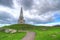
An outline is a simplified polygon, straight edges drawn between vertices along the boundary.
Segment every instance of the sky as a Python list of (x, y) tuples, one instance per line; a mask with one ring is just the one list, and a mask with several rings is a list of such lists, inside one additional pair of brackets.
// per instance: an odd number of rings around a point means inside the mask
[(34, 24), (39, 25), (60, 25), (60, 0), (0, 0), (0, 25), (5, 24), (3, 25), (8, 24), (17, 24), (18, 22), (19, 17), (20, 13), (21, 6), (23, 8), (23, 12), (24, 18), (26, 24), (32, 24), (36, 25)]

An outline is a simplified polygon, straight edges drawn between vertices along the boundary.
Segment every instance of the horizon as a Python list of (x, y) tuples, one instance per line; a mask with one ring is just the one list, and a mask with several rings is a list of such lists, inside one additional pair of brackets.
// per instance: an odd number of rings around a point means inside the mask
[[(60, 23), (56, 24), (52, 23), (54, 24), (31, 24), (29, 25), (41, 26), (53, 26), (60, 25)], [(15, 25), (13, 24), (0, 24), (0, 27), (12, 25)]]

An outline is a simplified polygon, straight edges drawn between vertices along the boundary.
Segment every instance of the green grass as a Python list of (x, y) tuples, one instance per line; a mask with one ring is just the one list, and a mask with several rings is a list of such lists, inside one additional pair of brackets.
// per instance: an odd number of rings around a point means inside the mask
[[(5, 26), (2, 28), (8, 28), (20, 30), (27, 30), (36, 32), (36, 35), (35, 40), (60, 40), (60, 27), (56, 26), (58, 27), (49, 27), (41, 26), (37, 26), (26, 24), (13, 24), (15, 25)], [(24, 35), (23, 34), (25, 33), (17, 33), (15, 37), (13, 33), (12, 35), (14, 36), (10, 37), (14, 40), (18, 39), (19, 40), (20, 37), (21, 39)], [(2, 35), (5, 35), (3, 34), (8, 35), (10, 36), (12, 34), (10, 34), (3, 33)], [(3, 39), (8, 39), (9, 38), (11, 40), (9, 37), (7, 37)], [(3, 36), (1, 37), (0, 35), (1, 39), (5, 36)], [(42, 30), (42, 29), (46, 29), (47, 30)], [(51, 36), (54, 35), (56, 36)], [(20, 34), (21, 36), (19, 36)], [(0, 34), (1, 35), (1, 32)], [(23, 35), (21, 35), (21, 34), (22, 34)], [(14, 37), (16, 38), (13, 38)]]
[[(60, 28), (58, 31), (58, 29), (56, 30), (52, 30), (44, 31), (40, 31), (36, 30), (35, 33), (36, 31), (36, 35), (35, 40), (60, 40), (60, 30), (59, 32)], [(56, 36), (51, 36), (54, 35)]]
[(21, 33), (9, 34), (2, 32), (0, 32), (0, 40), (20, 40), (24, 37), (26, 33), (22, 32)]

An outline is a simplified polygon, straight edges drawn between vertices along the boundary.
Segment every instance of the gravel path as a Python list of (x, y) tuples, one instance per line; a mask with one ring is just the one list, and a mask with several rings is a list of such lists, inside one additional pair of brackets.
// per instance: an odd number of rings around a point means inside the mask
[(35, 36), (35, 32), (27, 32), (26, 36), (21, 40), (34, 40)]

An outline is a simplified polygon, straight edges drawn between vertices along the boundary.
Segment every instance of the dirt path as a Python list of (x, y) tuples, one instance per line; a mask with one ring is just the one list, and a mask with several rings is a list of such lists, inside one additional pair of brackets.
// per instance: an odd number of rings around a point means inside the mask
[(27, 32), (26, 36), (21, 40), (34, 40), (35, 36), (35, 32)]

